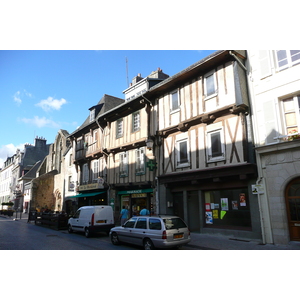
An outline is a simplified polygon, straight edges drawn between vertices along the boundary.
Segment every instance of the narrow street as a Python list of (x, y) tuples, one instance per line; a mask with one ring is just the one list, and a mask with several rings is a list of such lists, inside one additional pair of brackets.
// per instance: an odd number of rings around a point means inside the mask
[[(34, 225), (35, 222), (27, 223), (25, 215), (22, 220), (14, 221), (14, 217), (8, 218), (0, 217), (0, 250), (141, 250), (142, 248), (130, 245), (113, 245), (107, 235), (99, 233), (89, 238), (86, 238), (83, 233), (75, 233), (69, 234), (67, 230), (62, 230), (58, 231), (47, 227)], [(183, 247), (182, 250), (191, 250), (191, 248)]]

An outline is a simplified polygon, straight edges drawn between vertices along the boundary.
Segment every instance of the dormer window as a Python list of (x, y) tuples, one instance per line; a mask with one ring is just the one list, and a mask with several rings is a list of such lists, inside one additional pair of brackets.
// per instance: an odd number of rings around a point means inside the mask
[(94, 121), (95, 119), (95, 109), (91, 109), (93, 110), (90, 110), (90, 122)]

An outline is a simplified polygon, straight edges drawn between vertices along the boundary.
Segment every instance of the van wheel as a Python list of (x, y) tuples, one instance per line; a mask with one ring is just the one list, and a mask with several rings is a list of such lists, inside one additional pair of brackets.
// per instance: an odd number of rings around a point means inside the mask
[(90, 233), (89, 228), (85, 228), (85, 237), (89, 238), (90, 237)]
[(120, 244), (119, 239), (117, 233), (113, 232), (111, 235), (111, 241), (113, 245), (119, 245)]
[(149, 239), (145, 239), (143, 242), (144, 250), (153, 250), (154, 248), (153, 242)]
[(71, 225), (68, 226), (68, 231), (69, 233), (73, 233), (73, 231)]

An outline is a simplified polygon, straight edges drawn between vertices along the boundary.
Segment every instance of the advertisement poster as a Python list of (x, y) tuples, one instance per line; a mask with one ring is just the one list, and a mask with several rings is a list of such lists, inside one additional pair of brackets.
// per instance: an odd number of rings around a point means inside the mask
[(212, 212), (206, 212), (206, 224), (213, 224), (213, 221)]
[(243, 193), (242, 193), (238, 196), (240, 196), (240, 206), (246, 206), (246, 195)]
[(213, 213), (213, 219), (219, 219), (218, 212), (218, 210), (214, 210), (212, 211)]
[(205, 205), (206, 211), (210, 211), (211, 210), (210, 205), (210, 203), (206, 203)]
[(221, 198), (221, 209), (224, 210), (228, 211), (228, 198)]
[(232, 208), (233, 210), (237, 210), (238, 208), (238, 201), (232, 201)]

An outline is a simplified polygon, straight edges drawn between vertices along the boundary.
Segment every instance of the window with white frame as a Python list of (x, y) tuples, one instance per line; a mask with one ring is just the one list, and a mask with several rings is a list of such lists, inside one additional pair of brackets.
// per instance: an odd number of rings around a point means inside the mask
[(226, 159), (225, 158), (225, 150), (223, 133), (223, 129), (222, 128), (207, 132), (207, 160), (208, 162), (212, 162), (222, 160)]
[(140, 113), (139, 111), (134, 113), (133, 112), (132, 119), (132, 131), (135, 132), (139, 130), (140, 128)]
[(299, 132), (300, 116), (300, 95), (299, 95), (285, 99), (282, 100), (282, 105), (283, 121), (285, 129), (285, 134), (290, 135), (291, 135), (295, 134)]
[(205, 97), (211, 97), (215, 95), (217, 91), (216, 83), (215, 72), (213, 71), (209, 73), (207, 73), (204, 77), (204, 89)]
[(117, 119), (116, 126), (116, 137), (119, 138), (123, 136), (123, 119), (119, 119), (118, 121)]
[(176, 156), (177, 166), (178, 168), (183, 167), (185, 167), (189, 165), (189, 153), (188, 140), (187, 138), (185, 139), (177, 140), (176, 143)]
[(300, 63), (300, 50), (276, 50), (275, 52), (275, 56), (278, 70), (281, 70), (294, 65), (298, 63)]
[(95, 109), (91, 109), (90, 112), (90, 122), (94, 121), (95, 119)]
[(120, 162), (119, 167), (120, 177), (124, 177), (128, 176), (128, 161), (127, 152), (125, 152), (120, 154)]
[(136, 149), (136, 174), (138, 175), (145, 174), (145, 149), (143, 148), (138, 148), (140, 149)]
[(99, 162), (98, 160), (94, 160), (93, 163), (93, 182), (97, 182), (97, 179), (99, 175)]
[(170, 97), (170, 108), (171, 112), (177, 111), (180, 107), (179, 94), (178, 90), (171, 92)]
[(83, 172), (82, 177), (83, 184), (87, 184), (89, 180), (89, 173), (88, 164), (84, 164), (83, 167), (82, 174)]

